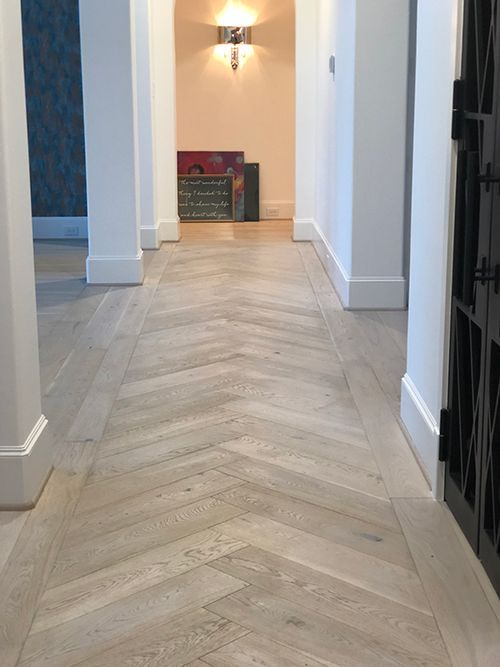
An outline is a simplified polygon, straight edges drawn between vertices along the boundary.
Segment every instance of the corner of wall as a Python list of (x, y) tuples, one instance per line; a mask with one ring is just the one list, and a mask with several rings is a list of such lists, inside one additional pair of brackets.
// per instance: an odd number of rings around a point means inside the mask
[(416, 451), (430, 482), (433, 493), (437, 499), (443, 498), (444, 486), (444, 476), (443, 465), (438, 460), (440, 429), (432, 414), (410, 376), (406, 374), (402, 380), (401, 391), (401, 416), (403, 423), (407, 430)]

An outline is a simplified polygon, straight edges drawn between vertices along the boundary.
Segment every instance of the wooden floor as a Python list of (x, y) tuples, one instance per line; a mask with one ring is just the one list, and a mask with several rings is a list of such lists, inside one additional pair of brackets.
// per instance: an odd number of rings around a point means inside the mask
[(404, 370), (405, 336), (403, 313), (344, 313), (311, 245), (290, 242), (290, 222), (276, 224), (183, 226), (183, 241), (147, 255), (147, 277), (142, 287), (109, 289), (87, 286), (81, 281), (86, 247), (49, 243), (37, 245), (41, 356), (45, 408), (57, 443), (55, 470), (37, 507), (29, 513), (0, 513), (0, 667), (143, 666), (239, 667), (414, 666), (498, 667), (500, 663), (499, 603), (461, 539), (445, 507), (435, 502), (398, 423), (399, 380)]

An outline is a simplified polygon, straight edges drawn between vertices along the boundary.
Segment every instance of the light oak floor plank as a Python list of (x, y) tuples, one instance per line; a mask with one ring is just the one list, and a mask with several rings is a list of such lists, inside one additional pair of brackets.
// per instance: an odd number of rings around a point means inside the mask
[(289, 647), (321, 660), (325, 665), (338, 664), (351, 667), (357, 667), (361, 665), (394, 666), (403, 664), (400, 660), (389, 657), (383, 644), (344, 624), (300, 606), (256, 587), (251, 586), (206, 607), (211, 611), (231, 620), (237, 618), (243, 626), (274, 641), (282, 642)]
[(44, 664), (51, 667), (71, 667), (119, 645), (130, 635), (139, 635), (144, 631), (208, 604), (244, 587), (241, 581), (205, 566), (178, 576), (163, 583), (135, 594), (70, 621), (41, 632), (30, 634), (23, 651), (19, 665), (25, 667)]
[(247, 635), (248, 631), (235, 624), (208, 611), (201, 609), (185, 615), (171, 622), (152, 628), (108, 651), (96, 657), (78, 664), (82, 667), (115, 667), (145, 665), (160, 667), (181, 667), (185, 665), (207, 667), (202, 661), (190, 662), (194, 657), (206, 654)]
[(298, 563), (366, 590), (425, 614), (432, 615), (423, 587), (414, 568), (408, 569), (312, 535), (269, 519), (248, 513), (219, 525), (218, 530), (232, 537), (274, 554), (283, 556)]
[(493, 612), (452, 527), (440, 504), (430, 500), (420, 499), (400, 499), (395, 502), (395, 507), (424, 586), (454, 665), (462, 667), (491, 667), (500, 664), (500, 623)]
[(67, 622), (154, 586), (245, 547), (245, 543), (229, 538), (213, 530), (206, 530), (130, 558), (55, 588), (48, 589), (42, 599), (32, 627), (32, 632), (37, 633)]
[[(264, 636), (251, 633), (245, 637), (228, 644), (224, 647), (203, 657), (199, 664), (194, 663), (188, 667), (203, 667), (208, 664), (212, 667), (253, 667), (257, 666), (262, 667), (324, 667), (324, 662), (320, 662), (296, 650), (270, 640)], [(329, 662), (330, 667), (334, 664)]]
[(379, 526), (304, 501), (251, 484), (245, 484), (220, 493), (217, 497), (226, 503), (235, 505), (241, 509), (290, 526), (298, 529), (388, 561), (409, 569), (414, 569), (414, 564), (405, 539), (401, 533), (385, 529)]
[(389, 657), (403, 662), (408, 665), (421, 665), (426, 663), (434, 665), (451, 665), (435, 620), (429, 615), (420, 613), (354, 586), (286, 559), (255, 548), (247, 548), (213, 562), (211, 566), (268, 592), (348, 625), (381, 644)]

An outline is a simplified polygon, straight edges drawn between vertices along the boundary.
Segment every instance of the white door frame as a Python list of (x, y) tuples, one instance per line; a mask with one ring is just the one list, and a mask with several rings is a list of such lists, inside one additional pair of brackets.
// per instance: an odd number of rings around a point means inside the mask
[[(153, 126), (155, 141), (155, 169), (158, 241), (177, 241), (180, 237), (180, 227), (177, 212), (177, 148), (175, 46), (175, 0), (151, 0)], [(316, 176), (315, 172), (316, 104), (316, 41), (317, 5), (310, 0), (295, 0), (296, 44), (296, 169), (294, 240), (311, 240), (314, 226)]]

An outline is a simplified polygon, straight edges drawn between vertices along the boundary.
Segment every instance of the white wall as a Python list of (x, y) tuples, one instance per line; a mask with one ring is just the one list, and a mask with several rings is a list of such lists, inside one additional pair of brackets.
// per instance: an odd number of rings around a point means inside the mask
[(462, 0), (420, 0), (418, 10), (416, 90), (412, 214), (409, 326), (408, 349), (408, 369), (402, 387), (402, 416), (428, 473), (436, 495), (442, 494), (442, 465), (438, 463), (438, 444), (440, 410), (445, 404), (447, 379), (449, 306), (453, 206), (455, 170), (455, 149), (450, 137), (453, 80), (459, 76), (460, 68), (458, 55), (461, 30), (460, 22)]
[[(342, 266), (346, 275), (351, 275), (352, 269), (353, 166), (354, 148), (355, 39), (356, 3), (351, 0), (319, 0), (317, 54), (318, 63), (317, 72), (317, 97), (316, 172), (316, 223), (336, 259), (332, 269)], [(330, 55), (336, 55), (336, 70), (335, 81), (328, 69)], [(333, 274), (334, 284), (339, 285), (339, 277)]]
[[(404, 240), (407, 82), (409, 24), (409, 1), (403, 0), (318, 0), (317, 56), (318, 96), (316, 149), (317, 173), (315, 230), (318, 250), (345, 306), (352, 308), (400, 308), (405, 306), (406, 282), (403, 276)], [(328, 70), (329, 55), (336, 56), (336, 74), (334, 82)]]
[(89, 246), (89, 256), (87, 260), (87, 279), (90, 283), (127, 284), (141, 283), (143, 279), (143, 262), (139, 231), (140, 194), (137, 109), (135, 29), (135, 0), (87, 0), (80, 4), (80, 14), (87, 181)]
[(355, 132), (354, 137), (354, 174), (352, 272), (354, 277), (368, 276), (401, 278), (403, 274), (404, 222), (407, 115), (407, 84), (409, 57), (409, 0), (358, 0), (356, 18)]
[(31, 212), (27, 125), (20, 2), (0, 3), (0, 286), (0, 509), (21, 509), (31, 507), (36, 500), (52, 466), (52, 444), (46, 419), (42, 414), (41, 401), (33, 249), (31, 235)]
[(314, 139), (316, 129), (317, 88), (316, 73), (317, 60), (314, 45), (316, 43), (318, 0), (296, 0), (295, 4), (296, 20), (296, 183), (295, 187), (296, 209), (294, 231), (294, 239), (310, 238), (310, 230), (315, 217), (316, 147)]
[(135, 53), (136, 75), (137, 117), (137, 138), (138, 146), (140, 195), (139, 204), (139, 219), (141, 231), (141, 245), (143, 249), (153, 249), (159, 246), (159, 235), (157, 221), (156, 191), (154, 185), (154, 160), (155, 152), (153, 124), (153, 100), (152, 93), (153, 89), (152, 70), (152, 41), (151, 36), (152, 26), (150, 6), (150, 0), (144, 0), (135, 3)]
[(175, 0), (151, 0), (153, 103), (155, 162), (155, 185), (159, 234), (160, 241), (177, 241), (180, 237), (177, 200), (177, 163), (176, 114), (175, 51), (174, 18)]

